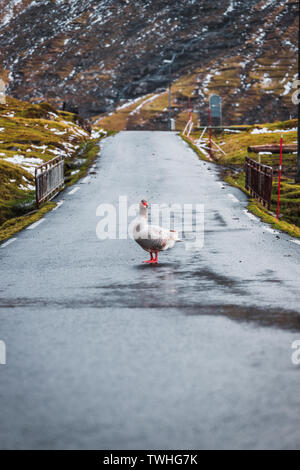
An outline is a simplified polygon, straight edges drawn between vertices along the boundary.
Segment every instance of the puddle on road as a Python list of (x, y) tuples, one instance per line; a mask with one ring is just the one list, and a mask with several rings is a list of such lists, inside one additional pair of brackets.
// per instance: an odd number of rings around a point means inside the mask
[(141, 310), (141, 315), (144, 309), (165, 310), (169, 310), (170, 316), (175, 311), (187, 316), (223, 316), (240, 323), (247, 323), (261, 327), (273, 327), (292, 332), (300, 332), (300, 316), (298, 312), (280, 309), (261, 308), (254, 305), (245, 306), (233, 304), (224, 305), (220, 304), (219, 305), (205, 304), (201, 303), (192, 305), (186, 304), (181, 301), (176, 302), (172, 305), (163, 302), (155, 295), (156, 289), (154, 285), (148, 297), (143, 297), (143, 301), (132, 303), (114, 301), (114, 305), (112, 307), (111, 297), (103, 295), (99, 297), (76, 299), (64, 299), (53, 301), (39, 298), (35, 299), (24, 298), (14, 299), (0, 299), (0, 310), (10, 309), (10, 314), (13, 314), (13, 309), (17, 309), (24, 308), (24, 315), (26, 315), (26, 309), (36, 309), (40, 312), (42, 308), (51, 308), (56, 310), (57, 315), (60, 315), (60, 310), (70, 310), (70, 318), (72, 318), (72, 311), (83, 309), (98, 309), (100, 314), (101, 309), (111, 308), (112, 310), (127, 309)]
[[(139, 264), (131, 268), (136, 276), (129, 276), (134, 280), (125, 282), (104, 278), (97, 283), (80, 287), (71, 287), (55, 300), (40, 297), (32, 298), (22, 297), (16, 298), (0, 297), (0, 311), (7, 309), (13, 314), (13, 309), (24, 309), (24, 316), (29, 309), (47, 310), (51, 308), (56, 310), (59, 316), (61, 309), (68, 309), (72, 317), (72, 310), (91, 309), (100, 310), (108, 307), (113, 310), (132, 309), (140, 310), (142, 315), (144, 309), (162, 309), (173, 317), (175, 310), (183, 315), (194, 316), (223, 316), (238, 322), (243, 322), (265, 327), (274, 327), (296, 332), (300, 332), (300, 316), (298, 312), (274, 307), (263, 308), (253, 304), (253, 300), (246, 289), (250, 285), (263, 282), (278, 284), (283, 282), (274, 277), (274, 272), (268, 269), (255, 278), (247, 280), (228, 276), (215, 272), (208, 266), (204, 264), (200, 256), (195, 255), (185, 263), (176, 263), (168, 262), (155, 265)], [(199, 261), (196, 267), (195, 258)]]
[(219, 225), (224, 226), (224, 227), (228, 225), (227, 224), (225, 220), (222, 215), (218, 212), (216, 212), (213, 217), (214, 217), (214, 218), (218, 223), (219, 221)]
[(186, 315), (204, 315), (225, 316), (235, 321), (256, 324), (262, 327), (274, 327), (289, 331), (298, 332), (300, 331), (300, 316), (298, 312), (273, 309), (266, 309), (255, 306), (225, 305), (217, 305), (215, 306), (201, 306), (183, 309)]

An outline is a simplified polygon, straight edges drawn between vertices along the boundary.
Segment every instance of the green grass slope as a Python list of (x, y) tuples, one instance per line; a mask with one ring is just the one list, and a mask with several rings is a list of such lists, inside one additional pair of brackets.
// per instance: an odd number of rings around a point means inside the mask
[[(35, 167), (58, 156), (63, 156), (65, 163), (65, 184), (71, 184), (84, 175), (88, 166), (98, 153), (99, 149), (96, 144), (105, 133), (98, 132), (91, 135), (84, 127), (85, 123), (77, 116), (71, 113), (56, 110), (47, 103), (36, 105), (8, 97), (5, 104), (0, 104), (0, 241), (35, 220), (37, 216), (35, 209), (35, 194), (34, 175)], [(54, 205), (48, 202), (42, 209), (41, 214), (45, 213), (45, 206), (49, 209)]]

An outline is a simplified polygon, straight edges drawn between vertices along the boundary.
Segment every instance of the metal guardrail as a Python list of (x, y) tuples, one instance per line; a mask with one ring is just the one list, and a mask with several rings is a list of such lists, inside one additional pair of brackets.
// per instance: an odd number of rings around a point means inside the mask
[(253, 160), (246, 156), (245, 168), (246, 178), (246, 189), (250, 191), (251, 195), (269, 209), (270, 209), (271, 205), (272, 189), (273, 183), (273, 168), (269, 166), (264, 165)]
[(64, 185), (64, 161), (62, 157), (55, 157), (55, 158), (35, 168), (35, 175), (36, 197), (36, 205), (39, 209), (40, 204), (51, 198), (55, 196)]

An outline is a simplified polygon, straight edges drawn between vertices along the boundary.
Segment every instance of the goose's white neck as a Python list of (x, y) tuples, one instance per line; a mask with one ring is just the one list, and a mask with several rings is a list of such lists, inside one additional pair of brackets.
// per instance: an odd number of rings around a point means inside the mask
[(144, 206), (142, 204), (140, 205), (139, 216), (142, 218), (146, 218), (144, 219), (148, 220), (148, 208)]

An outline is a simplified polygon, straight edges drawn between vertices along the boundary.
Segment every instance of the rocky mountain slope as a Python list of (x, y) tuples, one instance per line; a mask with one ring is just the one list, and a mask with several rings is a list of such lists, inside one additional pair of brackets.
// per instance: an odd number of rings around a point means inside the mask
[[(12, 96), (37, 102), (48, 101), (59, 108), (64, 101), (78, 105), (82, 114), (89, 116), (109, 112), (126, 100), (138, 98), (156, 92), (161, 93), (168, 83), (168, 65), (163, 62), (176, 54), (173, 66), (174, 95), (173, 114), (180, 120), (184, 120), (188, 97), (192, 98), (192, 107), (203, 123), (207, 118), (207, 98), (213, 91), (222, 95), (224, 120), (227, 124), (272, 121), (296, 116), (296, 106), (291, 102), (292, 85), (297, 73), (298, 0), (218, 0), (211, 2), (204, 0), (84, 0), (0, 0), (0, 75), (8, 82), (8, 91)], [(138, 112), (130, 121), (129, 128), (146, 128), (164, 124), (167, 118), (167, 95), (159, 95), (159, 103), (148, 103), (151, 113), (142, 117)]]

